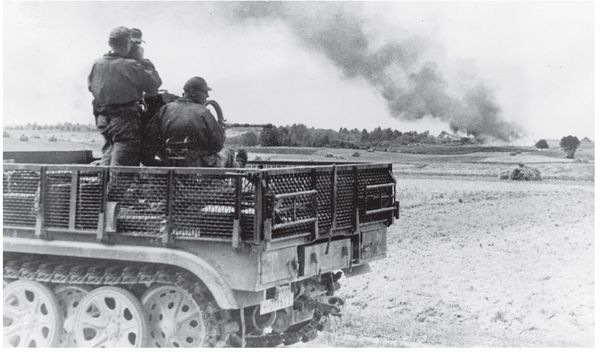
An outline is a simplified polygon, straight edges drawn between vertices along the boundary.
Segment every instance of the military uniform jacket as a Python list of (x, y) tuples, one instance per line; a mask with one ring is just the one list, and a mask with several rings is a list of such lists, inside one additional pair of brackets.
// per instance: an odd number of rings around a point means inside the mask
[(203, 104), (193, 102), (190, 98), (182, 97), (162, 107), (158, 114), (154, 117), (148, 127), (149, 140), (156, 139), (151, 137), (157, 135), (156, 130), (160, 129), (160, 140), (163, 147), (168, 139), (174, 142), (182, 142), (187, 138), (190, 149), (200, 152), (205, 155), (213, 154), (219, 152), (223, 147), (225, 140), (225, 134), (224, 130), (211, 113)]
[(88, 88), (94, 97), (94, 106), (122, 104), (141, 100), (143, 96), (143, 92), (156, 92), (162, 82), (157, 72), (152, 65), (144, 65), (138, 61), (132, 59), (124, 58), (110, 52), (97, 60), (96, 60), (88, 77)]

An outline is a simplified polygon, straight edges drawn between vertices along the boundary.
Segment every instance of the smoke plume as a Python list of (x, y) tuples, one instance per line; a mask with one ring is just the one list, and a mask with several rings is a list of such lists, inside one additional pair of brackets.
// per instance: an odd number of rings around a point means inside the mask
[(506, 141), (519, 137), (522, 132), (520, 127), (501, 119), (501, 107), (495, 102), (493, 92), (482, 83), (474, 86), (462, 94), (462, 98), (453, 96), (448, 91), (448, 84), (435, 62), (424, 61), (422, 53), (428, 45), (422, 40), (404, 34), (381, 41), (368, 31), (370, 26), (378, 25), (371, 22), (365, 17), (358, 15), (361, 11), (356, 4), (309, 3), (247, 2), (232, 4), (232, 12), (236, 20), (260, 23), (267, 21), (282, 21), (303, 45), (324, 55), (339, 68), (345, 77), (366, 79), (385, 98), (390, 114), (395, 117), (410, 120), (417, 120), (427, 116), (432, 116), (447, 122), (453, 131), (481, 137), (492, 137)]

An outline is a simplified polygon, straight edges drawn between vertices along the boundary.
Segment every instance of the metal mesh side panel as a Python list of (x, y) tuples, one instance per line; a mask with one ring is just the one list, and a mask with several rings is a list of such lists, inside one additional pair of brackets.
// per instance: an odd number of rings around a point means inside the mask
[(232, 236), (236, 197), (235, 186), (235, 181), (233, 177), (225, 177), (213, 175), (183, 174), (175, 176), (175, 187), (173, 203), (173, 217), (172, 230), (173, 235), (183, 237), (214, 236)]
[[(368, 222), (387, 219), (390, 215), (389, 212), (380, 213), (367, 216), (364, 211), (378, 209), (388, 207), (392, 207), (394, 200), (393, 198), (394, 194), (391, 186), (380, 189), (374, 189), (366, 191), (364, 202), (361, 202), (360, 214), (360, 222)], [(364, 190), (365, 185), (372, 185), (392, 183), (394, 181), (387, 168), (380, 169), (375, 169), (359, 170), (358, 174), (359, 184), (359, 190)]]
[(4, 170), (3, 175), (3, 225), (28, 226), (35, 226), (36, 221), (35, 204), (37, 197), (37, 193), (39, 189), (40, 173), (36, 171), (24, 170)]
[(168, 178), (166, 174), (152, 174), (128, 172), (115, 172), (111, 172), (108, 188), (108, 201), (119, 202), (119, 209), (117, 221), (117, 231), (122, 232), (140, 235), (157, 235), (160, 231), (161, 226), (166, 219), (166, 204), (167, 186)]
[(317, 178), (317, 204), (319, 233), (323, 233), (327, 232), (331, 229), (332, 221), (332, 181), (331, 183), (332, 172), (318, 172), (316, 176)]
[(242, 182), (241, 215), (240, 221), (241, 233), (241, 237), (246, 240), (250, 240), (254, 238), (255, 210), (255, 196), (256, 190), (254, 184), (246, 178), (242, 178)]
[[(295, 221), (308, 219), (313, 217), (312, 200), (312, 195), (296, 196), (294, 205), (294, 198), (283, 198), (280, 204), (279, 210), (274, 212), (272, 237), (277, 238), (302, 233), (310, 232), (314, 225), (312, 224), (301, 224), (278, 229), (274, 228), (280, 224), (289, 223)], [(310, 173), (294, 173), (290, 174), (274, 175), (269, 178), (269, 188), (275, 195), (280, 194), (299, 192), (312, 190), (311, 184), (312, 178)]]
[(47, 171), (46, 176), (46, 197), (44, 198), (45, 208), (45, 226), (57, 228), (69, 228), (70, 199), (71, 191), (71, 183), (72, 171)]
[(337, 198), (336, 228), (352, 227), (354, 189), (354, 179), (352, 170), (339, 170), (337, 176)]
[(85, 229), (96, 229), (98, 225), (98, 220), (101, 207), (102, 197), (102, 172), (96, 171), (94, 172), (80, 172), (78, 179), (77, 210), (75, 222), (76, 228)]

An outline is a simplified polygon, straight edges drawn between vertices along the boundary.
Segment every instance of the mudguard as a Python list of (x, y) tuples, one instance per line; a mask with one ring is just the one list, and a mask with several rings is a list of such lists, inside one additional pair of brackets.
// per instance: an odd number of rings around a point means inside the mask
[[(164, 248), (123, 245), (109, 245), (98, 243), (77, 242), (56, 240), (50, 241), (45, 241), (34, 239), (11, 237), (5, 235), (3, 239), (4, 251), (45, 255), (68, 256), (97, 259), (122, 260), (172, 265), (188, 270), (199, 278), (207, 287), (213, 295), (216, 302), (222, 309), (236, 309), (249, 297), (243, 297), (242, 292), (232, 290), (215, 269), (208, 263), (197, 256), (181, 250)], [(254, 300), (262, 298), (262, 292), (250, 293)]]

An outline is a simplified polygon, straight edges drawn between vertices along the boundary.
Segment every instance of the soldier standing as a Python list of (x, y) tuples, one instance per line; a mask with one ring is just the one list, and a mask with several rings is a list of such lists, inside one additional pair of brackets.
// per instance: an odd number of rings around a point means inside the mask
[(141, 119), (141, 112), (140, 103), (145, 92), (155, 93), (162, 82), (153, 65), (145, 64), (141, 61), (130, 58), (131, 46), (131, 30), (125, 27), (116, 27), (110, 34), (108, 43), (112, 50), (107, 54), (96, 60), (88, 78), (88, 88), (94, 97), (93, 103), (97, 126), (106, 141), (103, 151), (102, 165), (121, 166), (138, 166), (140, 161)]

